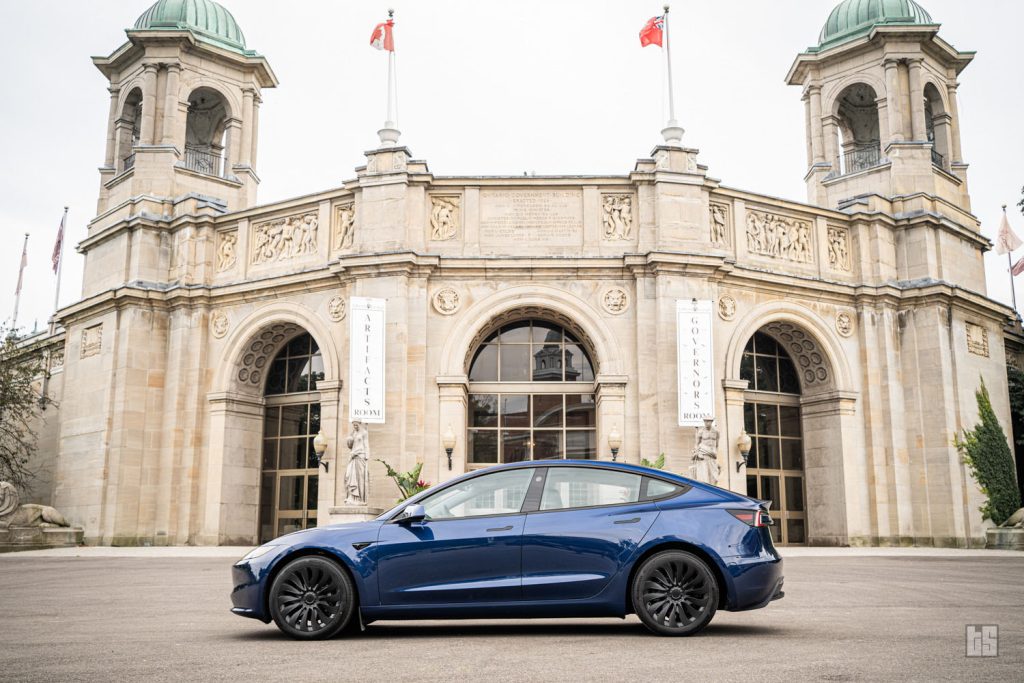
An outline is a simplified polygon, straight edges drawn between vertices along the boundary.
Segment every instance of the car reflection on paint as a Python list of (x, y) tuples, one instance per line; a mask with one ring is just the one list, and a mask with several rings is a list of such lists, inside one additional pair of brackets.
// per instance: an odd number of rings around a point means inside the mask
[(301, 639), (327, 639), (350, 627), (379, 620), (469, 618), (597, 617), (637, 615), (647, 628), (660, 635), (691, 635), (706, 627), (718, 610), (739, 611), (760, 608), (783, 595), (782, 561), (773, 545), (767, 525), (772, 524), (765, 503), (662, 471), (620, 463), (564, 460), (508, 464), (473, 472), (421, 493), (371, 521), (309, 529), (280, 537), (255, 549), (233, 566), (233, 613), (275, 623), (287, 635)]

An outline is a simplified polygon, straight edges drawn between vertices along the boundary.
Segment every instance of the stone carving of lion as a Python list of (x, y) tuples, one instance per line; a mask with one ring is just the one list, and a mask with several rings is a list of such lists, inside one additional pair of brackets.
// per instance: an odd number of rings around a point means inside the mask
[(66, 518), (53, 507), (35, 504), (20, 504), (20, 497), (14, 485), (8, 482), (0, 482), (0, 529), (12, 526), (21, 527), (28, 526), (51, 527), (66, 527), (71, 526)]

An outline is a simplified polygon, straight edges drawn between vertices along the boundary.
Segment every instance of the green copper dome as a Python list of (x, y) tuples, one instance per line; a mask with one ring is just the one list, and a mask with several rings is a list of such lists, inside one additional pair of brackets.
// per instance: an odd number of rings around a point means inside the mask
[(239, 26), (229, 11), (219, 4), (210, 0), (158, 0), (138, 18), (133, 27), (137, 30), (187, 30), (193, 32), (199, 39), (233, 51), (246, 53), (245, 38)]
[(819, 47), (824, 49), (869, 33), (876, 25), (926, 25), (934, 23), (929, 13), (913, 0), (845, 0), (833, 9), (819, 36)]

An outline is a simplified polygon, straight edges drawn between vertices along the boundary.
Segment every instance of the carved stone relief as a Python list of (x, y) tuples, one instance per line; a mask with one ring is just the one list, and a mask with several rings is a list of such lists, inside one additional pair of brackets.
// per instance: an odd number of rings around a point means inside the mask
[(712, 244), (720, 246), (726, 246), (731, 243), (730, 216), (730, 210), (728, 205), (712, 203), (709, 205), (710, 223), (710, 240)]
[(852, 268), (852, 264), (850, 244), (850, 236), (849, 232), (846, 228), (834, 227), (830, 226), (827, 230), (828, 252), (829, 265), (831, 269), (841, 271), (849, 272)]
[(853, 321), (851, 316), (845, 312), (840, 312), (836, 317), (835, 327), (838, 333), (844, 337), (848, 337), (852, 335), (853, 331)]
[(407, 167), (407, 159), (405, 154), (401, 152), (396, 152), (392, 154), (392, 171), (404, 171)]
[(335, 296), (328, 301), (328, 315), (331, 320), (335, 322), (339, 322), (345, 318), (347, 311), (347, 305), (345, 299), (340, 296)]
[(318, 213), (310, 212), (264, 222), (253, 225), (252, 238), (253, 245), (251, 264), (256, 265), (287, 260), (306, 255), (315, 255), (317, 251)]
[(444, 315), (451, 315), (458, 311), (461, 304), (461, 300), (460, 296), (456, 290), (450, 287), (446, 287), (436, 291), (432, 299), (435, 310)]
[(53, 369), (63, 367), (65, 360), (65, 350), (63, 346), (56, 347), (51, 350), (50, 363), (50, 368)]
[(811, 224), (805, 221), (760, 211), (748, 211), (746, 221), (747, 248), (749, 253), (800, 263), (812, 263), (814, 259), (811, 244)]
[(601, 304), (605, 311), (614, 315), (620, 314), (627, 310), (629, 303), (628, 293), (623, 289), (619, 287), (615, 287), (605, 290), (601, 298)]
[(173, 261), (171, 265), (173, 278), (186, 283), (191, 282), (192, 278), (190, 259), (191, 250), (193, 239), (189, 229), (180, 229), (174, 235), (173, 240), (174, 248), (172, 254)]
[(603, 194), (602, 202), (603, 238), (608, 241), (625, 240), (632, 240), (633, 216), (633, 198), (631, 194)]
[(233, 230), (219, 233), (217, 247), (217, 272), (224, 272), (230, 270), (235, 266), (237, 259), (237, 253), (236, 255), (238, 235), (237, 230)]
[(218, 339), (223, 338), (227, 333), (229, 329), (229, 320), (226, 314), (221, 311), (215, 311), (211, 317), (211, 330), (214, 337)]
[(295, 325), (283, 323), (277, 323), (265, 328), (257, 335), (253, 337), (239, 361), (239, 367), (236, 374), (238, 381), (251, 386), (258, 387), (263, 379), (266, 366), (285, 342), (291, 339), (300, 329)]
[(989, 345), (987, 329), (978, 324), (966, 322), (967, 347), (969, 352), (973, 354), (985, 357), (989, 357)]
[(97, 355), (101, 352), (102, 344), (102, 331), (103, 327), (102, 323), (84, 329), (82, 333), (81, 348), (80, 356), (82, 359)]
[(458, 235), (460, 224), (460, 197), (456, 195), (431, 195), (431, 201), (432, 205), (430, 221), (431, 231), (430, 239), (434, 241), (446, 241), (455, 239)]
[(338, 205), (335, 208), (335, 231), (333, 243), (333, 248), (336, 250), (346, 249), (352, 246), (354, 237), (355, 221), (355, 210), (354, 203), (349, 203)]
[(830, 381), (831, 369), (826, 356), (816, 340), (803, 330), (792, 323), (779, 321), (767, 324), (762, 329), (776, 339), (786, 350), (796, 364), (801, 377), (804, 389), (826, 386)]
[(718, 302), (718, 308), (719, 316), (724, 320), (732, 320), (735, 316), (737, 308), (737, 301), (730, 295), (726, 294), (721, 297)]

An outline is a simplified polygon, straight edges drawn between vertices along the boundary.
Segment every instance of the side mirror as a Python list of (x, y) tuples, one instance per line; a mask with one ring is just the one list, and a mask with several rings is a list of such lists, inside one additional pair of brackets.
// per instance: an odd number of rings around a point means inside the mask
[(425, 509), (422, 505), (417, 504), (413, 504), (406, 507), (398, 517), (396, 521), (401, 524), (408, 524), (410, 523), (424, 521), (426, 516)]

